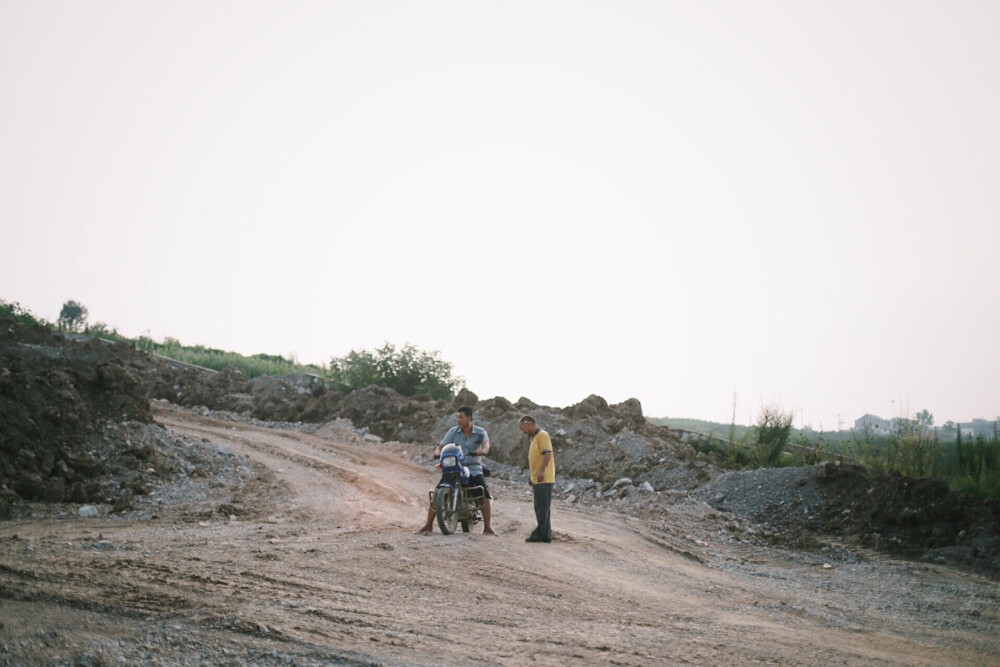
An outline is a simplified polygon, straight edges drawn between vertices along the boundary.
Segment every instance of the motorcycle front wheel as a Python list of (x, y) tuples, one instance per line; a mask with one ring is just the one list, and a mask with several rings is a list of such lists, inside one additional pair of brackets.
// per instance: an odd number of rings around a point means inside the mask
[(452, 497), (453, 493), (451, 488), (446, 486), (442, 486), (437, 489), (436, 500), (436, 516), (439, 527), (444, 535), (448, 535), (455, 532), (458, 520), (457, 512), (452, 506)]

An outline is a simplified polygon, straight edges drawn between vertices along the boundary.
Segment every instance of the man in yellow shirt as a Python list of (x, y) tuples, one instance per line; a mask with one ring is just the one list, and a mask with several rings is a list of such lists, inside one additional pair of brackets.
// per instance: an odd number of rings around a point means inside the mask
[(534, 509), (538, 525), (525, 541), (530, 542), (552, 542), (550, 515), (552, 494), (555, 478), (555, 467), (551, 439), (547, 432), (538, 427), (534, 418), (528, 414), (519, 419), (519, 429), (529, 437), (529, 471), (534, 500)]

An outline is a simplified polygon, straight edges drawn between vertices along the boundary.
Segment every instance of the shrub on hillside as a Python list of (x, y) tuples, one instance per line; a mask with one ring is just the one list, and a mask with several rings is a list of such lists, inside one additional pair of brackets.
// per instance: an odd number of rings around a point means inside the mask
[(461, 378), (452, 376), (452, 364), (441, 359), (438, 351), (427, 353), (409, 344), (399, 349), (388, 342), (376, 350), (351, 351), (347, 356), (331, 358), (329, 375), (332, 380), (349, 390), (370, 386), (383, 386), (391, 388), (405, 396), (426, 395), (439, 400), (451, 400), (464, 382)]
[(793, 419), (793, 413), (783, 413), (775, 404), (762, 408), (755, 425), (756, 433), (757, 454), (764, 465), (771, 467), (777, 464), (789, 441)]

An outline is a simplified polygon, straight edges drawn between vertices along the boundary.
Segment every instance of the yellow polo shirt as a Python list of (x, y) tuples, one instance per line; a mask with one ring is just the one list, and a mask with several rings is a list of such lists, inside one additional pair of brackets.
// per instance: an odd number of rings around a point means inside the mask
[[(544, 453), (553, 451), (550, 437), (546, 431), (539, 429), (532, 437), (529, 448), (529, 460), (530, 480), (532, 484), (536, 483), (537, 476), (541, 465)], [(554, 453), (553, 453), (545, 470), (543, 478), (541, 483), (554, 483), (555, 475)]]

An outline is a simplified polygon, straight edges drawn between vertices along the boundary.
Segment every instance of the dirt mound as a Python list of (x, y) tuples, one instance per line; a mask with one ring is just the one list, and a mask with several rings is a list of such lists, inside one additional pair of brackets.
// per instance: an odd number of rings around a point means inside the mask
[(343, 419), (384, 439), (420, 443), (432, 447), (454, 423), (455, 410), (463, 404), (475, 408), (475, 422), (489, 430), (492, 445), (491, 458), (522, 468), (525, 464), (525, 438), (516, 425), (520, 415), (531, 412), (551, 436), (559, 453), (558, 464), (561, 474), (607, 482), (626, 477), (648, 482), (655, 488), (694, 489), (718, 473), (707, 458), (679, 440), (671, 430), (645, 421), (640, 402), (634, 398), (613, 406), (595, 394), (568, 408), (543, 407), (522, 396), (515, 404), (501, 396), (481, 401), (474, 393), (464, 388), (451, 403), (422, 396), (406, 397), (387, 387), (367, 387), (347, 393), (333, 390), (320, 378), (301, 375), (250, 379), (235, 369), (215, 373), (161, 362), (148, 365), (144, 378), (152, 398), (164, 399), (186, 407), (205, 407), (211, 410), (233, 412), (268, 421), (322, 423)]
[[(602, 484), (608, 484), (626, 476), (637, 483), (648, 482), (656, 489), (694, 489), (719, 472), (690, 446), (680, 441), (668, 428), (657, 426), (645, 420), (640, 403), (635, 398), (612, 406), (599, 396), (591, 395), (580, 403), (563, 409), (538, 405), (523, 397), (513, 404), (501, 397), (480, 401), (469, 401), (475, 409), (475, 422), (489, 431), (491, 442), (490, 458), (513, 466), (526, 467), (527, 440), (517, 426), (518, 417), (529, 412), (550, 435), (557, 453), (557, 468), (560, 476), (591, 478)], [(454, 422), (454, 415), (450, 412), (440, 417), (432, 431), (438, 439)]]
[(817, 518), (819, 530), (828, 534), (855, 537), (861, 544), (891, 553), (941, 562), (961, 563), (996, 575), (1000, 574), (1000, 518), (996, 513), (996, 504), (986, 502), (969, 494), (950, 491), (942, 479), (903, 477), (897, 473), (871, 478), (858, 466), (839, 466), (829, 463), (817, 467), (816, 480), (826, 500)]
[(388, 440), (426, 441), (431, 427), (441, 415), (452, 409), (450, 403), (421, 396), (405, 397), (386, 387), (368, 387), (347, 393), (333, 389), (320, 377), (301, 375), (249, 378), (239, 370), (231, 368), (218, 372), (172, 364), (168, 361), (149, 358), (142, 372), (144, 382), (151, 398), (166, 400), (185, 407), (204, 407), (214, 411), (232, 412), (266, 421), (315, 423), (320, 424), (343, 418)]
[(0, 319), (0, 466), (3, 482), (0, 499), (0, 516), (6, 513), (9, 502), (17, 498), (58, 502), (115, 502), (123, 492), (139, 492), (146, 487), (145, 470), (150, 467), (151, 450), (113, 432), (122, 423), (150, 423), (151, 416), (145, 392), (132, 364), (138, 355), (129, 345), (67, 339), (44, 328), (6, 318)]
[(994, 576), (1000, 576), (1000, 522), (995, 503), (989, 503), (968, 494), (951, 492), (943, 480), (904, 477), (897, 474), (872, 478), (861, 467), (830, 462), (807, 468), (762, 469), (724, 474), (698, 492), (698, 496), (715, 508), (755, 521), (762, 526), (764, 536), (772, 542), (796, 547), (815, 548), (831, 538), (905, 557), (964, 566)]

